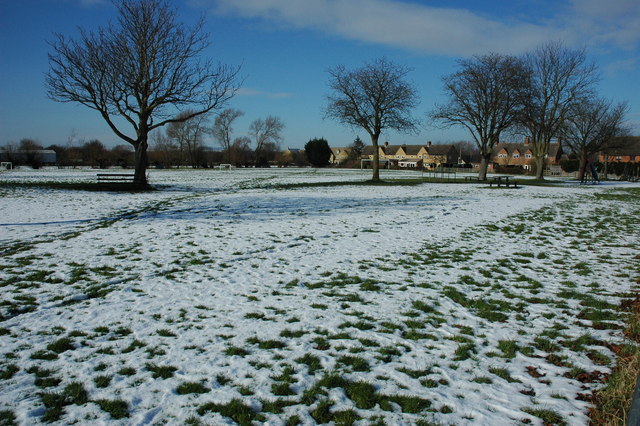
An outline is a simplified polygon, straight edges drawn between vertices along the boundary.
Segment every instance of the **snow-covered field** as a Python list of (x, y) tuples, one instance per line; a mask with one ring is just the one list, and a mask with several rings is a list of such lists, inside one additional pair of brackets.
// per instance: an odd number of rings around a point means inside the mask
[[(640, 204), (640, 185), (616, 183), (588, 186), (525, 187), (517, 189), (488, 189), (485, 184), (357, 185), (281, 188), (280, 183), (359, 182), (369, 178), (368, 171), (289, 169), (283, 170), (150, 171), (150, 181), (161, 190), (148, 193), (81, 192), (27, 187), (0, 187), (0, 342), (0, 413), (22, 425), (50, 421), (63, 423), (184, 424), (266, 423), (271, 424), (375, 424), (493, 424), (550, 423), (586, 424), (589, 398), (615, 361), (614, 348), (623, 342), (620, 301), (637, 290)], [(19, 170), (0, 174), (0, 181), (94, 181), (95, 170)], [(384, 171), (383, 179), (415, 178), (415, 173)]]

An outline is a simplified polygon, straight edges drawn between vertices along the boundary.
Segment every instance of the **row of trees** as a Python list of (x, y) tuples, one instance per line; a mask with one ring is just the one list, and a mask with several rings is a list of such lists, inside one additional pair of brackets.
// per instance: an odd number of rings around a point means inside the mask
[[(239, 68), (218, 64), (200, 57), (208, 44), (208, 35), (203, 32), (203, 20), (189, 28), (177, 21), (177, 11), (168, 0), (117, 0), (118, 21), (94, 32), (81, 29), (77, 39), (70, 39), (58, 34), (51, 44), (53, 52), (49, 56), (50, 69), (46, 77), (47, 94), (54, 101), (79, 103), (98, 112), (118, 137), (131, 144), (135, 151), (135, 181), (145, 185), (150, 131), (168, 126), (161, 144), (176, 144), (184, 162), (194, 165), (203, 123), (210, 114), (219, 112), (211, 131), (222, 146), (230, 163), (234, 152), (245, 152), (251, 140), (246, 137), (232, 138), (232, 124), (243, 112), (224, 108), (240, 87)], [(500, 54), (483, 55), (459, 61), (459, 71), (442, 78), (448, 102), (437, 106), (430, 115), (431, 120), (441, 126), (462, 126), (469, 130), (484, 160), (480, 175), (484, 180), (491, 150), (507, 128), (530, 136), (536, 163), (537, 177), (542, 178), (545, 157), (552, 139), (563, 137), (585, 164), (590, 155), (606, 146), (614, 135), (620, 134), (627, 106), (597, 97), (595, 86), (598, 79), (596, 67), (587, 62), (584, 50), (571, 50), (558, 43), (549, 43), (520, 57)], [(410, 114), (420, 100), (415, 86), (406, 79), (410, 69), (381, 58), (353, 71), (341, 66), (330, 69), (330, 91), (325, 115), (343, 124), (366, 130), (374, 147), (373, 180), (379, 180), (378, 140), (384, 130), (416, 132), (419, 121)], [(283, 124), (276, 116), (252, 122), (249, 132), (255, 143), (254, 165), (264, 165), (280, 141)]]
[(457, 125), (468, 128), (483, 157), (480, 178), (485, 179), (487, 165), (494, 145), (499, 142), (501, 134), (508, 130), (529, 136), (535, 161), (536, 177), (542, 179), (545, 166), (545, 157), (554, 138), (561, 139), (580, 160), (579, 178), (583, 179), (589, 159), (602, 150), (613, 147), (614, 137), (625, 133), (624, 120), (627, 109), (627, 103), (618, 103), (599, 97), (596, 90), (598, 75), (596, 66), (588, 62), (584, 50), (572, 50), (556, 42), (546, 44), (520, 57), (497, 54), (490, 54), (460, 61), (458, 71), (442, 78), (448, 99), (447, 103), (437, 106), (431, 114), (431, 119), (445, 127)]
[(38, 141), (31, 139), (23, 139), (17, 144), (10, 144), (0, 147), (0, 151), (6, 159), (16, 165), (27, 165), (34, 168), (39, 168), (43, 163), (42, 150), (53, 150), (56, 154), (56, 165), (65, 167), (88, 166), (98, 168), (105, 168), (115, 166), (127, 168), (132, 167), (134, 158), (132, 148), (127, 145), (118, 145), (108, 149), (100, 140), (93, 140), (76, 145), (50, 145), (45, 147)]
[[(155, 154), (150, 163), (161, 164), (167, 167), (179, 166), (206, 167), (212, 159), (204, 145), (204, 137), (208, 135), (212, 136), (222, 149), (222, 155), (215, 158), (214, 162), (248, 166), (263, 167), (276, 160), (276, 156), (280, 150), (281, 133), (285, 125), (279, 117), (269, 116), (265, 119), (256, 119), (249, 126), (249, 136), (240, 136), (234, 137), (233, 132), (234, 121), (245, 114), (241, 110), (228, 108), (217, 115), (212, 125), (210, 121), (210, 114), (199, 115), (189, 119), (176, 121), (167, 125), (164, 131), (156, 131), (152, 137), (152, 150)], [(192, 111), (188, 111), (182, 114), (191, 115)], [(251, 148), (254, 143), (256, 148)]]
[[(430, 122), (441, 127), (460, 126), (468, 129), (481, 154), (480, 179), (485, 180), (492, 150), (505, 131), (529, 136), (535, 161), (536, 178), (542, 179), (545, 166), (545, 157), (554, 138), (562, 139), (580, 159), (580, 178), (584, 176), (588, 160), (598, 152), (613, 147), (611, 143), (614, 137), (624, 134), (624, 117), (627, 111), (627, 104), (614, 102), (597, 96), (595, 87), (598, 77), (596, 66), (588, 62), (584, 50), (573, 50), (553, 41), (519, 57), (494, 53), (459, 61), (459, 70), (442, 78), (447, 103), (437, 106), (429, 115)], [(419, 122), (410, 113), (418, 103), (417, 89), (406, 78), (410, 70), (381, 58), (358, 69), (348, 70), (341, 65), (330, 71), (330, 86), (332, 93), (328, 98), (326, 116), (350, 126), (364, 129), (370, 136), (374, 147), (373, 180), (379, 180), (377, 150), (379, 135), (386, 129), (414, 133)]]

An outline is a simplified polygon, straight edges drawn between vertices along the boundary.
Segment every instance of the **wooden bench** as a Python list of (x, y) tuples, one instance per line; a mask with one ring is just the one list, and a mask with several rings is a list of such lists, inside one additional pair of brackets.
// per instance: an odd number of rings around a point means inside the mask
[(489, 184), (491, 188), (494, 184), (499, 187), (504, 186), (508, 188), (509, 187), (517, 188), (518, 187), (517, 182), (518, 181), (512, 180), (512, 176), (496, 176), (492, 178), (492, 179), (489, 183)]
[(134, 183), (134, 174), (124, 173), (98, 173), (97, 176), (98, 183), (103, 184), (130, 184)]
[(479, 181), (479, 177), (475, 176), (466, 176), (464, 177), (465, 181)]

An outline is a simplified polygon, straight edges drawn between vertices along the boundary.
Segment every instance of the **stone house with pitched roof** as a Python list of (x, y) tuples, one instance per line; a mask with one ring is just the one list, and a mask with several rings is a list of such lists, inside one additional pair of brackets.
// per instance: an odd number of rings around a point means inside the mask
[(331, 154), (329, 160), (330, 164), (338, 165), (346, 161), (349, 157), (350, 151), (351, 153), (351, 148), (338, 147), (336, 148), (331, 148)]
[[(490, 161), (490, 169), (494, 171), (496, 167), (519, 167), (527, 171), (533, 170), (535, 159), (529, 137), (525, 137), (524, 141), (520, 143), (508, 142), (500, 142), (493, 147), (492, 154)], [(549, 149), (545, 157), (546, 159), (547, 174), (558, 175), (562, 172), (559, 163), (564, 153), (562, 149), (561, 140), (550, 144)]]
[[(459, 163), (459, 154), (455, 145), (434, 145), (430, 141), (425, 145), (391, 145), (387, 142), (378, 146), (379, 163), (381, 167), (416, 168), (420, 169), (428, 167), (432, 168), (444, 165), (454, 165)], [(366, 146), (363, 151), (362, 160), (362, 165), (372, 161), (374, 151), (372, 146)]]

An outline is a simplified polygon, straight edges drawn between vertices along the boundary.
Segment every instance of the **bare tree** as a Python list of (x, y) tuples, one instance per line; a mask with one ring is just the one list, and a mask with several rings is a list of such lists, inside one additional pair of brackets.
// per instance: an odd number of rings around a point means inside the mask
[(227, 163), (231, 163), (231, 143), (232, 145), (231, 135), (233, 131), (232, 126), (234, 121), (245, 113), (236, 109), (229, 108), (221, 112), (216, 118), (213, 126), (211, 130), (212, 135), (220, 145), (225, 153)]
[(605, 99), (599, 98), (595, 99), (586, 99), (573, 105), (562, 129), (562, 138), (577, 156), (579, 161), (578, 178), (583, 182), (588, 163), (596, 154), (609, 146), (614, 137), (623, 135), (626, 131), (624, 127), (625, 114), (628, 110), (628, 105), (624, 102), (615, 104)]
[(265, 120), (261, 119), (256, 119), (250, 124), (249, 133), (254, 139), (256, 146), (255, 150), (256, 160), (256, 166), (260, 167), (265, 165), (268, 161), (267, 155), (277, 149), (277, 145), (282, 139), (281, 133), (284, 128), (284, 124), (278, 117), (268, 116)]
[[(95, 32), (80, 29), (79, 39), (69, 39), (59, 34), (51, 45), (53, 53), (49, 55), (50, 69), (46, 77), (49, 98), (56, 101), (79, 103), (98, 112), (118, 137), (134, 146), (136, 160), (135, 181), (146, 185), (147, 152), (149, 132), (168, 123), (188, 120), (221, 107), (236, 93), (239, 68), (213, 64), (210, 60), (203, 61), (199, 59), (208, 44), (208, 34), (204, 33), (202, 20), (190, 29), (177, 21), (177, 12), (167, 0), (117, 0), (118, 18), (116, 22)], [(119, 118), (132, 128), (133, 133), (126, 133)], [(176, 110), (180, 111), (191, 107), (191, 114), (176, 115)]]
[(82, 150), (82, 158), (84, 163), (94, 168), (98, 168), (103, 169), (109, 167), (109, 158), (108, 151), (105, 146), (101, 141), (95, 139), (90, 141), (83, 144), (81, 148)]
[(526, 70), (521, 60), (515, 57), (493, 53), (459, 61), (459, 70), (442, 78), (445, 93), (448, 97), (448, 102), (443, 105), (437, 105), (430, 115), (432, 120), (439, 123), (444, 127), (461, 126), (469, 130), (480, 152), (481, 160), (479, 175), (479, 180), (485, 180), (493, 146), (499, 142), (501, 133), (515, 124), (519, 111), (518, 95), (526, 80)]
[[(202, 139), (205, 132), (205, 123), (208, 118), (205, 114), (193, 116), (193, 111), (187, 110), (179, 115), (179, 120), (169, 123), (166, 129), (167, 135), (170, 139), (174, 140), (179, 148), (183, 158), (192, 168), (196, 168), (199, 164), (198, 153), (200, 153), (202, 146)], [(180, 117), (184, 115), (193, 117), (183, 122)]]
[(360, 68), (350, 71), (341, 65), (329, 70), (330, 79), (329, 86), (333, 93), (327, 97), (328, 105), (325, 112), (325, 116), (336, 120), (341, 124), (364, 129), (370, 136), (374, 150), (372, 181), (379, 181), (379, 164), (378, 141), (383, 130), (388, 129), (404, 132), (413, 132), (417, 130), (417, 124), (410, 111), (418, 105), (417, 91), (413, 85), (405, 80), (410, 69), (382, 58), (367, 64)]
[(545, 160), (552, 138), (560, 136), (562, 127), (575, 104), (593, 96), (593, 87), (598, 78), (595, 65), (587, 63), (586, 55), (584, 50), (574, 50), (566, 48), (560, 43), (553, 42), (543, 45), (533, 52), (526, 54), (524, 59), (529, 72), (529, 78), (520, 97), (522, 104), (521, 114), (519, 122), (523, 129), (531, 136), (531, 147), (535, 160), (537, 179), (543, 179)]
[(157, 131), (152, 133), (151, 140), (152, 138), (152, 148), (150, 151), (150, 161), (158, 167), (164, 168), (168, 168), (180, 165), (181, 161), (179, 149), (175, 142), (168, 137), (165, 132)]
[(247, 167), (251, 161), (252, 156), (251, 143), (251, 139), (245, 136), (235, 138), (231, 146), (231, 151), (233, 160), (237, 166), (243, 165), (243, 166)]

